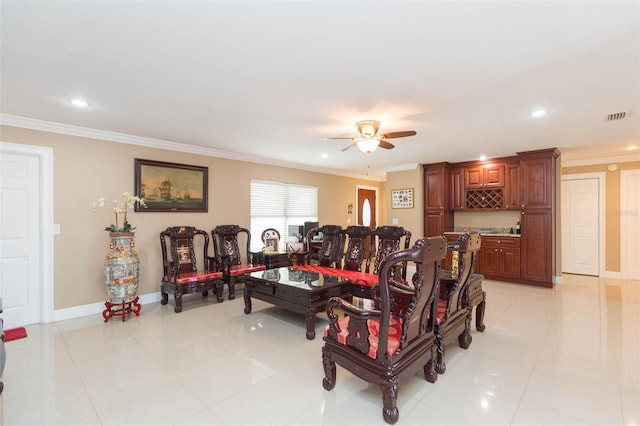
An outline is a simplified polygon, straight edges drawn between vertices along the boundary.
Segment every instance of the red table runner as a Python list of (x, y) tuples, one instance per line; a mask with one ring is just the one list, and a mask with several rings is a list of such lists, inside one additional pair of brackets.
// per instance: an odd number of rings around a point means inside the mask
[(336, 276), (350, 279), (353, 284), (362, 285), (372, 287), (378, 285), (378, 278), (377, 274), (367, 273), (355, 271), (339, 269), (330, 267), (315, 265), (296, 265), (292, 267), (293, 269)]

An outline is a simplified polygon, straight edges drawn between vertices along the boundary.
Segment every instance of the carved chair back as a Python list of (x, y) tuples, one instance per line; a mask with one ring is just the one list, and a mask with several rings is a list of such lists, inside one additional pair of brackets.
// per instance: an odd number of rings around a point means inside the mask
[[(238, 225), (233, 224), (231, 225), (220, 225), (215, 227), (211, 232), (214, 242), (214, 249), (216, 258), (223, 264), (229, 263), (229, 265), (240, 265), (244, 263), (252, 263), (252, 257), (250, 251), (251, 232), (247, 229)], [(245, 234), (243, 239), (241, 234)]]
[(466, 309), (466, 305), (463, 299), (466, 290), (468, 286), (475, 262), (475, 257), (481, 246), (481, 237), (476, 231), (471, 233), (462, 233), (456, 241), (448, 243), (448, 251), (453, 253), (452, 260), (452, 270), (443, 272), (443, 283), (447, 284), (441, 286), (439, 298), (441, 300), (440, 305), (440, 310), (438, 319), (440, 323), (446, 322), (450, 314), (462, 309)]
[[(441, 260), (446, 256), (446, 240), (441, 236), (419, 239), (412, 248), (391, 252), (381, 263), (378, 274), (380, 298), (380, 309), (372, 310), (361, 309), (338, 297), (331, 298), (326, 306), (329, 323), (325, 333), (322, 352), (325, 377), (322, 383), (325, 389), (332, 390), (336, 382), (336, 363), (362, 379), (379, 386), (383, 393), (383, 415), (386, 422), (393, 424), (398, 420), (399, 414), (396, 404), (398, 382), (414, 375), (416, 371), (422, 371), (428, 381), (435, 382), (438, 376), (435, 370), (436, 354), (436, 345), (434, 329), (435, 305), (434, 301), (438, 293)], [(411, 278), (411, 287), (393, 280), (391, 271), (406, 261), (415, 266), (416, 271)]]
[(375, 242), (371, 230), (369, 226), (355, 225), (347, 227), (344, 233), (345, 239), (347, 246), (344, 256), (343, 265), (343, 269), (357, 271), (361, 272), (363, 263), (366, 259), (365, 271), (369, 270), (372, 255), (374, 251), (374, 246)]
[(213, 259), (208, 255), (209, 237), (207, 233), (192, 226), (175, 226), (168, 228), (160, 233), (160, 239), (163, 261), (163, 267), (164, 277), (172, 278), (172, 275), (198, 271), (198, 259), (196, 255), (194, 240), (197, 238), (202, 238), (201, 244), (203, 250), (203, 254), (201, 258), (201, 263), (204, 270), (216, 270), (213, 264)]
[[(341, 268), (344, 245), (344, 239), (343, 228), (338, 225), (324, 225), (320, 227), (310, 229), (307, 234), (308, 253), (307, 258), (307, 264), (310, 264), (312, 259), (318, 260), (318, 265), (336, 268)], [(316, 252), (312, 249), (312, 236), (321, 232), (323, 236), (321, 248)]]
[[(374, 261), (373, 273), (378, 274), (382, 262), (388, 254), (399, 250), (402, 248), (407, 249), (410, 247), (411, 233), (400, 226), (379, 226), (372, 232), (376, 239), (376, 253)], [(406, 263), (398, 265), (392, 273), (399, 280), (406, 280)], [(404, 243), (401, 242), (404, 237)]]

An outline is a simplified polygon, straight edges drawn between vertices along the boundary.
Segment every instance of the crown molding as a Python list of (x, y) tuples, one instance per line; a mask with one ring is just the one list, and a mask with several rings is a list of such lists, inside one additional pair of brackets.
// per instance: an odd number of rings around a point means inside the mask
[(0, 125), (16, 127), (47, 132), (127, 144), (207, 156), (255, 163), (280, 167), (365, 180), (381, 182), (386, 181), (386, 176), (360, 174), (315, 167), (310, 167), (295, 163), (274, 160), (245, 154), (241, 154), (169, 141), (143, 137), (108, 131), (82, 127), (47, 121), (12, 115), (6, 114), (0, 114)]
[(621, 156), (609, 157), (604, 157), (588, 159), (580, 159), (570, 160), (562, 159), (561, 166), (564, 167), (572, 167), (594, 165), (601, 164), (620, 163), (629, 162), (640, 161), (640, 153), (635, 153)]
[(383, 169), (387, 173), (392, 172), (407, 171), (414, 170), (419, 167), (419, 163), (412, 163), (408, 164), (400, 165), (392, 167)]

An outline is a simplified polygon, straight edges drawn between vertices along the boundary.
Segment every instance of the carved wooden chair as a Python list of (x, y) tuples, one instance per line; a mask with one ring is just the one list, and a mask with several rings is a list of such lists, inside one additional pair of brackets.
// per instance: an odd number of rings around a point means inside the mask
[[(381, 226), (372, 231), (372, 245), (375, 249), (375, 256), (373, 259), (373, 274), (378, 274), (382, 262), (388, 254), (399, 250), (402, 248), (407, 249), (410, 247), (411, 233), (400, 226)], [(377, 301), (379, 296), (377, 295), (376, 282), (370, 282), (366, 280), (362, 280), (356, 285), (352, 285), (351, 288), (354, 296)], [(391, 272), (392, 277), (397, 281), (402, 282), (406, 282), (406, 263), (399, 263), (395, 267)], [(370, 272), (370, 259), (366, 265), (366, 272)], [(404, 237), (404, 243), (401, 241)]]
[[(256, 271), (266, 270), (264, 265), (253, 263), (253, 256), (250, 250), (251, 233), (248, 229), (235, 225), (218, 225), (211, 232), (214, 242), (215, 257), (221, 266), (224, 280), (227, 284), (229, 292), (228, 298), (231, 300), (235, 298), (235, 285), (239, 283), (244, 283), (246, 274)], [(244, 238), (243, 251), (240, 250), (240, 241), (244, 233)]]
[[(182, 312), (182, 295), (201, 292), (206, 298), (209, 290), (215, 291), (218, 301), (222, 302), (223, 280), (223, 275), (215, 258), (208, 255), (209, 245), (209, 237), (207, 232), (191, 226), (177, 226), (168, 228), (160, 233), (160, 239), (163, 263), (163, 273), (161, 283), (161, 304), (165, 306), (168, 302), (168, 295), (173, 293), (175, 301), (175, 313)], [(196, 245), (204, 250), (201, 259), (196, 256)], [(198, 264), (202, 265), (200, 270)]]
[[(312, 260), (316, 260), (319, 265), (336, 268), (341, 268), (344, 245), (344, 239), (343, 228), (338, 225), (322, 225), (324, 226), (310, 229), (307, 234), (307, 243), (309, 247), (307, 253), (306, 263), (310, 265)], [(321, 248), (316, 252), (311, 247), (312, 236), (321, 232), (323, 236)]]
[(443, 359), (446, 346), (457, 336), (459, 346), (465, 349), (469, 347), (472, 340), (470, 328), (472, 313), (472, 306), (469, 300), (469, 286), (471, 279), (476, 255), (481, 245), (481, 239), (478, 232), (460, 234), (457, 241), (448, 243), (448, 249), (453, 255), (451, 270), (442, 271), (437, 313), (436, 334), (438, 349), (436, 371), (441, 374), (446, 371), (446, 364)]
[[(362, 379), (379, 386), (383, 395), (383, 417), (387, 423), (393, 424), (400, 418), (396, 402), (400, 382), (412, 376), (418, 371), (422, 371), (426, 380), (433, 383), (438, 379), (435, 369), (436, 357), (436, 340), (434, 332), (435, 302), (439, 288), (440, 264), (446, 253), (446, 240), (440, 236), (418, 240), (412, 248), (394, 252), (388, 255), (380, 265), (379, 272), (380, 307), (376, 310), (360, 309), (343, 299), (335, 297), (330, 299), (326, 308), (330, 324), (325, 330), (322, 358), (325, 377), (322, 384), (326, 390), (332, 390), (336, 383), (336, 363)], [(391, 271), (404, 261), (415, 265), (416, 271), (412, 278), (412, 287), (394, 282), (391, 277)]]
[[(401, 244), (403, 237), (404, 239), (403, 249), (408, 249), (410, 246), (411, 232), (400, 226), (379, 226), (372, 232), (376, 239), (376, 255), (374, 261), (373, 273), (378, 273), (381, 264), (384, 259), (389, 253), (397, 251), (401, 249)], [(406, 280), (406, 266), (401, 269), (397, 268), (394, 273), (399, 270), (403, 276), (395, 278)]]
[[(347, 227), (344, 231), (344, 236), (347, 247), (344, 255), (342, 268), (348, 270), (358, 271), (360, 272), (369, 270), (371, 259), (374, 252), (374, 247), (375, 239), (373, 238), (372, 231), (369, 226), (355, 225)], [(365, 263), (365, 267), (363, 269), (363, 263)]]

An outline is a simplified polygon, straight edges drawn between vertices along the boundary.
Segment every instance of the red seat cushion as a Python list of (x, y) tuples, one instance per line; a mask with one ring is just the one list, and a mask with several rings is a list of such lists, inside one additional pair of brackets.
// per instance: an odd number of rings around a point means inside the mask
[[(174, 284), (185, 284), (207, 280), (218, 279), (222, 277), (222, 272), (197, 272), (193, 272), (181, 273), (177, 280)], [(165, 281), (169, 281), (166, 276), (164, 278)]]
[(440, 299), (438, 300), (437, 311), (437, 322), (438, 324), (442, 324), (448, 304), (447, 300)]
[(238, 276), (247, 274), (253, 272), (266, 270), (266, 265), (248, 264), (242, 264), (236, 265), (231, 266), (230, 276)]
[[(389, 355), (394, 355), (397, 351), (399, 347), (399, 341), (402, 330), (402, 321), (400, 317), (394, 316), (392, 315), (390, 319), (388, 343), (387, 351)], [(367, 326), (369, 333), (368, 339), (369, 343), (369, 350), (367, 355), (372, 359), (376, 359), (378, 350), (379, 336), (379, 320), (367, 320)], [(338, 335), (338, 342), (344, 345), (347, 345), (348, 327), (350, 317), (344, 316), (337, 321), (340, 328), (340, 332)], [(326, 326), (324, 333), (325, 337), (329, 335), (329, 326)]]

